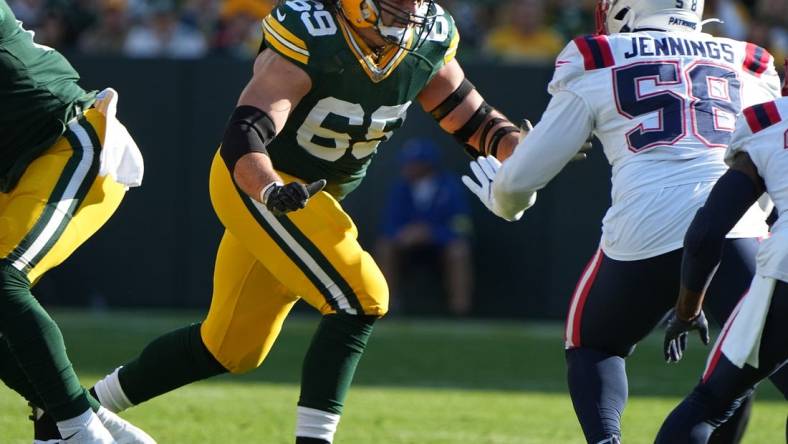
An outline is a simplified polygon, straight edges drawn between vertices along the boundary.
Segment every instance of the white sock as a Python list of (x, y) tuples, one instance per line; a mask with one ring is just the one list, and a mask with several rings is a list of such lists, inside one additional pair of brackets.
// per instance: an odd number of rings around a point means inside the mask
[(306, 437), (320, 439), (332, 442), (340, 419), (340, 415), (306, 407), (298, 406), (297, 408), (296, 437)]
[(118, 413), (133, 406), (125, 394), (120, 384), (118, 374), (120, 366), (115, 371), (103, 378), (94, 385), (94, 389), (102, 406), (114, 413)]
[(78, 416), (66, 420), (60, 421), (56, 423), (61, 436), (64, 437), (68, 437), (73, 435), (85, 427), (91, 420), (95, 414), (90, 408)]

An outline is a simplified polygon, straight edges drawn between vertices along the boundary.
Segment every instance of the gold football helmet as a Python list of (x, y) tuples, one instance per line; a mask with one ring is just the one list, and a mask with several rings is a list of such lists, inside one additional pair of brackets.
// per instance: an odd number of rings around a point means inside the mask
[[(337, 0), (337, 6), (342, 15), (356, 28), (373, 28), (385, 39), (404, 48), (407, 44), (409, 33), (413, 31), (414, 43), (409, 49), (418, 48), (430, 32), (435, 21), (436, 7), (434, 0), (423, 0), (413, 1), (417, 4), (414, 12), (404, 10), (400, 4), (401, 0)], [(383, 14), (391, 16), (391, 23), (387, 25), (383, 21)]]

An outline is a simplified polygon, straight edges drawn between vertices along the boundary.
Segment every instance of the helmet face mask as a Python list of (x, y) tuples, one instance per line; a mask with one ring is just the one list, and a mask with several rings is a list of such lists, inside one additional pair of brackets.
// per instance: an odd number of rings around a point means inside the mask
[[(436, 13), (435, 0), (418, 0), (417, 10), (413, 13), (402, 9), (398, 0), (338, 0), (339, 10), (350, 23), (357, 28), (372, 28), (386, 41), (405, 49), (414, 50), (421, 46), (431, 31), (435, 21)], [(413, 42), (409, 46), (410, 38), (413, 34)]]
[(608, 34), (607, 25), (606, 27), (607, 13), (609, 12), (610, 4), (610, 0), (598, 0), (595, 11), (595, 24), (596, 34), (603, 35)]
[(628, 5), (628, 3), (635, 3), (626, 1), (614, 0), (599, 0), (597, 4), (595, 13), (596, 27), (596, 33), (602, 35), (621, 32), (628, 32), (631, 30), (629, 24), (631, 20), (630, 13), (633, 8)]
[(785, 61), (785, 73), (783, 81), (782, 92), (782, 96), (787, 97), (788, 97), (788, 58), (786, 58)]

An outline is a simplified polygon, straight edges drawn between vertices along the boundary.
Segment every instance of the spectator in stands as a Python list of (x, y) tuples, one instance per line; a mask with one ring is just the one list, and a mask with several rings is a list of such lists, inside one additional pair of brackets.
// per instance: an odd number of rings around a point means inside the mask
[(8, 3), (18, 20), (24, 23), (26, 29), (34, 29), (41, 22), (44, 11), (45, 0), (10, 0)]
[(486, 49), (490, 54), (508, 62), (534, 62), (551, 63), (566, 43), (564, 39), (545, 22), (545, 0), (513, 0), (504, 9), (505, 15), (508, 19), (505, 24), (492, 30), (487, 38)]
[(759, 0), (755, 6), (755, 12), (754, 19), (750, 22), (749, 38), (752, 42), (768, 49), (775, 58), (777, 65), (782, 65), (781, 61), (788, 55), (788, 0)]
[[(26, 27), (35, 31), (37, 43), (62, 50), (75, 47), (80, 36), (83, 32), (96, 22), (96, 13), (93, 7), (92, 0), (49, 0), (40, 4), (41, 9), (39, 14), (34, 14), (36, 22), (32, 24), (26, 23)], [(18, 5), (30, 6), (35, 3), (19, 2)]]
[(79, 43), (79, 47), (83, 52), (91, 54), (120, 54), (123, 50), (128, 32), (129, 20), (126, 0), (104, 0), (102, 3), (97, 26), (85, 32), (82, 36)]
[(578, 36), (593, 33), (594, 11), (598, 0), (559, 0), (554, 6), (555, 23), (554, 27), (563, 37), (564, 41), (568, 41)]
[(127, 56), (140, 58), (165, 57), (183, 59), (198, 58), (205, 54), (207, 47), (205, 38), (199, 30), (180, 22), (179, 17), (174, 4), (167, 0), (158, 0), (151, 8), (151, 14), (144, 19), (143, 23), (131, 29), (124, 44), (124, 52)]
[(485, 22), (487, 9), (480, 5), (479, 2), (458, 0), (444, 0), (440, 2), (442, 7), (449, 11), (454, 19), (462, 41), (459, 48), (459, 55), (462, 56), (468, 54), (475, 55), (481, 47), (486, 33), (486, 28), (487, 24)]
[(473, 286), (473, 275), (468, 237), (472, 228), (465, 194), (458, 179), (440, 170), (438, 148), (429, 139), (413, 139), (405, 143), (400, 155), (401, 177), (389, 191), (382, 227), (382, 235), (378, 242), (377, 259), (390, 287), (391, 303), (395, 308), (398, 304), (400, 281), (408, 264), (432, 262), (442, 274), (447, 295), (449, 312), (457, 316), (467, 315), (471, 309)]
[(262, 36), (261, 20), (272, 10), (273, 3), (269, 1), (253, 0), (227, 0), (222, 4), (221, 17), (212, 44), (214, 52), (227, 54), (242, 58), (254, 58), (259, 49)]
[[(201, 31), (209, 36), (215, 31), (216, 25), (220, 18), (220, 10), (225, 7), (228, 3), (232, 3), (237, 0), (182, 0), (180, 4), (180, 20), (185, 24)], [(244, 0), (266, 5), (270, 0)]]
[(704, 25), (703, 31), (716, 35), (727, 37), (739, 40), (745, 40), (747, 37), (747, 32), (749, 15), (747, 9), (741, 2), (733, 0), (706, 0), (704, 17), (720, 19), (720, 22), (709, 22)]

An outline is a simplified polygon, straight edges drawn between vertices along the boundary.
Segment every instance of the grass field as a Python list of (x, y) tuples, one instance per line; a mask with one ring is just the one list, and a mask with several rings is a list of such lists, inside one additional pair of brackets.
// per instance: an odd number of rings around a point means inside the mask
[[(561, 325), (505, 322), (402, 320), (392, 318), (379, 323), (357, 375), (335, 443), (340, 444), (454, 444), (459, 443), (492, 444), (582, 443), (581, 433), (565, 388)], [(201, 443), (232, 444), (236, 443), (291, 444), (301, 359), (318, 319), (310, 317), (291, 317), (270, 357), (259, 370), (243, 376), (213, 378), (179, 390), (124, 413), (125, 417), (147, 430), (162, 444)], [(136, 353), (149, 340), (163, 332), (199, 319), (199, 314), (136, 312), (101, 314), (59, 311), (54, 314), (64, 332), (72, 359), (86, 386)], [(625, 443), (650, 443), (665, 416), (692, 387), (702, 367), (707, 350), (693, 341), (684, 363), (668, 366), (662, 363), (658, 335), (644, 342), (629, 362), (631, 398), (623, 419)], [(745, 443), (758, 444), (783, 442), (787, 405), (771, 384), (762, 384)], [(0, 443), (31, 443), (31, 427), (25, 402), (5, 387), (0, 390)]]

